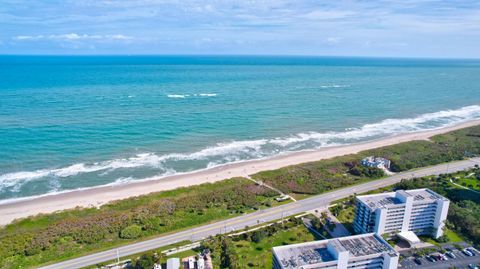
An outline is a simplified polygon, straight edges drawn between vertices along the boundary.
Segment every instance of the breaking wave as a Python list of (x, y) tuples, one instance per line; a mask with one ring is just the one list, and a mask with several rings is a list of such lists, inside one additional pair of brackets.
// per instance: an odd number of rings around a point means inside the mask
[(198, 96), (207, 97), (214, 97), (218, 95), (215, 93), (201, 93), (197, 95), (200, 95)]
[(201, 93), (197, 94), (168, 94), (167, 97), (172, 98), (177, 98), (184, 99), (188, 97), (215, 97), (218, 95), (215, 93)]
[(189, 96), (189, 95), (173, 94), (168, 94), (167, 97), (172, 98), (185, 98)]
[[(339, 132), (312, 132), (300, 133), (289, 136), (264, 139), (223, 142), (191, 153), (174, 153), (161, 155), (151, 152), (137, 154), (128, 158), (122, 158), (90, 163), (79, 163), (60, 168), (48, 169), (41, 169), (34, 171), (24, 171), (8, 173), (0, 175), (0, 191), (7, 190), (13, 192), (20, 189), (22, 185), (35, 180), (46, 179), (52, 180), (52, 190), (61, 190), (61, 179), (69, 179), (80, 175), (103, 176), (114, 172), (121, 173), (125, 171), (136, 171), (136, 169), (149, 169), (155, 172), (159, 176), (168, 176), (192, 171), (178, 169), (180, 163), (188, 167), (190, 161), (194, 161), (199, 170), (241, 161), (265, 158), (284, 153), (359, 142), (400, 134), (437, 129), (480, 118), (480, 106), (474, 105), (454, 110), (447, 110), (431, 113), (423, 114), (413, 118), (397, 119), (388, 119), (375, 123), (367, 124), (357, 128), (352, 128)], [(112, 184), (121, 184), (141, 179), (130, 177), (127, 172), (124, 177), (111, 180)]]
[(335, 84), (332, 84), (328, 85), (322, 85), (319, 87), (323, 89), (334, 88), (346, 88), (351, 86), (349, 85), (343, 85)]

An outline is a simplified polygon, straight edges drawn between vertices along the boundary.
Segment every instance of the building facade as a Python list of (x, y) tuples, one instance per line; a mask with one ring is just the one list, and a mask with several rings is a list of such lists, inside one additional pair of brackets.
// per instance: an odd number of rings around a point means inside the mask
[(438, 194), (428, 189), (418, 189), (414, 190), (399, 190), (395, 192), (376, 194), (371, 195), (357, 196), (355, 217), (354, 222), (354, 228), (357, 233), (365, 233), (394, 234), (404, 232), (412, 232), (418, 235), (430, 235), (435, 238), (442, 237), (449, 206), (449, 200)]
[(383, 169), (383, 168), (390, 169), (391, 163), (391, 161), (387, 159), (380, 157), (370, 156), (361, 160), (361, 164), (364, 166), (369, 167), (374, 167), (378, 168)]
[(350, 268), (361, 269), (371, 269), (375, 268), (390, 269), (395, 269), (398, 265), (399, 254), (386, 242), (378, 234), (370, 233), (345, 237), (309, 242), (298, 244), (274, 247), (272, 250), (273, 254), (273, 269), (291, 269), (295, 268), (306, 269), (346, 269)]
[(180, 259), (178, 258), (171, 258), (167, 260), (166, 267), (168, 269), (179, 269), (180, 267)]

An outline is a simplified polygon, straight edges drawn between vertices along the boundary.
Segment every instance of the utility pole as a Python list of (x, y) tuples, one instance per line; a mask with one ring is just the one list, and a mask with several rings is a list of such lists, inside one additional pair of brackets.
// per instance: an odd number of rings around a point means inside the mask
[(117, 258), (117, 264), (120, 264), (119, 253), (118, 247), (116, 250)]

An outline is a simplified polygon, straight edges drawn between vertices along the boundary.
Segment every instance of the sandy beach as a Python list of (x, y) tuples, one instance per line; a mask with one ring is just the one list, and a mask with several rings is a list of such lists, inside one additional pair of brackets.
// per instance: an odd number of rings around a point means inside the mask
[(366, 150), (414, 140), (425, 140), (432, 136), (463, 128), (480, 124), (480, 120), (476, 120), (459, 124), (454, 126), (429, 131), (405, 134), (385, 138), (367, 142), (342, 146), (325, 148), (313, 151), (303, 151), (261, 160), (246, 161), (182, 175), (178, 175), (146, 181), (130, 183), (122, 185), (104, 186), (82, 190), (74, 191), (28, 199), (14, 201), (0, 205), (0, 225), (5, 225), (15, 219), (43, 213), (49, 213), (69, 208), (99, 206), (110, 201), (166, 190), (221, 180), (234, 177), (239, 177), (254, 174), (261, 171), (276, 169), (290, 165), (320, 160), (355, 153)]

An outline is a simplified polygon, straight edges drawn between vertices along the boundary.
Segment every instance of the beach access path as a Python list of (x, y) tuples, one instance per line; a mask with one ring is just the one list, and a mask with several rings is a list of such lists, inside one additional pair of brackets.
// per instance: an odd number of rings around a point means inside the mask
[(67, 269), (80, 268), (116, 259), (118, 250), (119, 256), (126, 256), (146, 251), (173, 244), (184, 240), (197, 241), (214, 235), (228, 233), (234, 230), (244, 229), (247, 226), (254, 226), (260, 223), (281, 219), (286, 217), (322, 207), (326, 207), (333, 201), (344, 198), (356, 193), (361, 193), (377, 189), (388, 186), (409, 178), (440, 174), (448, 172), (455, 172), (474, 167), (474, 165), (480, 164), (480, 158), (474, 158), (466, 160), (437, 165), (396, 174), (385, 178), (340, 189), (287, 204), (271, 208), (258, 211), (233, 218), (189, 229), (148, 240), (85, 256), (46, 266), (40, 268), (47, 269)]

